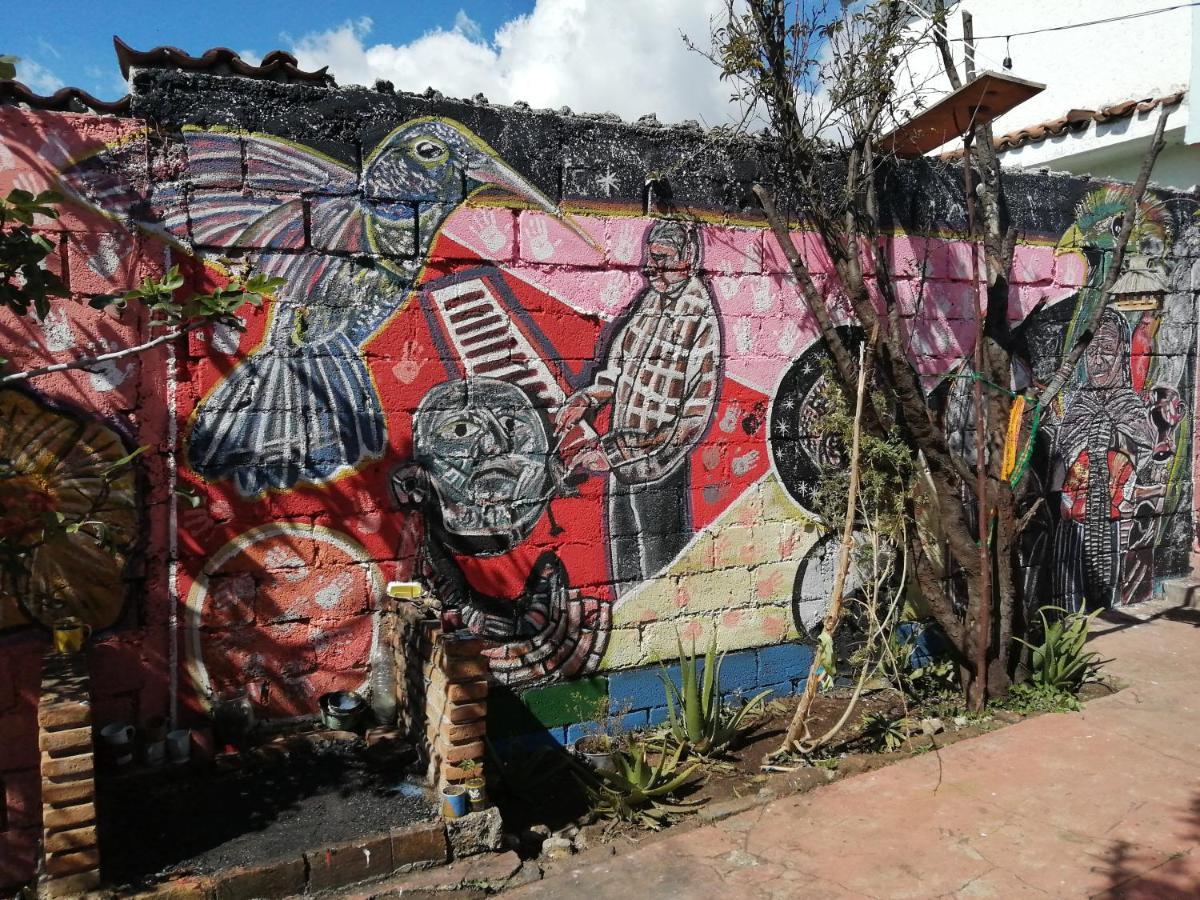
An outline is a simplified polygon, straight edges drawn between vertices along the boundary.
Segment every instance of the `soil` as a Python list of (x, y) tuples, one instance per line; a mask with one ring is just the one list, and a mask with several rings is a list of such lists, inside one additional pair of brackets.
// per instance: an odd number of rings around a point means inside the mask
[(260, 864), (362, 837), (431, 818), (436, 809), (427, 790), (404, 778), (412, 754), (374, 753), (360, 740), (331, 740), (317, 733), (286, 745), (224, 757), (215, 769), (160, 769), (125, 775), (100, 775), (97, 782), (102, 858), (106, 882), (127, 885), (182, 873), (208, 874), (228, 867)]
[[(670, 829), (676, 831), (704, 824), (722, 816), (722, 810), (806, 791), (842, 777), (863, 773), (1012, 724), (1028, 716), (1003, 710), (956, 725), (953, 714), (939, 719), (941, 730), (932, 736), (918, 730), (907, 742), (893, 752), (871, 750), (856, 740), (859, 723), (867, 713), (880, 712), (894, 718), (904, 714), (899, 694), (888, 689), (861, 696), (843, 734), (816, 764), (789, 763), (763, 771), (764, 758), (779, 748), (799, 698), (794, 697), (773, 701), (743, 737), (719, 760), (700, 763), (699, 778), (676, 794), (681, 799), (701, 802), (696, 815), (682, 815)], [(560, 753), (549, 751), (542, 758), (531, 760), (523, 767), (531, 783), (522, 785), (520, 778), (494, 792), (508, 828), (523, 836), (523, 856), (536, 856), (545, 833), (573, 834), (578, 825), (589, 820), (587, 799), (571, 777)], [(618, 841), (606, 851), (613, 852), (623, 844), (643, 844), (657, 835), (633, 825), (584, 825), (587, 846)], [(812, 735), (823, 734), (839, 720), (848, 702), (848, 692), (836, 692), (816, 697), (810, 728)], [(1110, 694), (1117, 689), (1103, 684), (1087, 684), (1079, 694), (1081, 702)], [(914, 721), (932, 713), (911, 711)], [(574, 863), (540, 861), (543, 867)]]

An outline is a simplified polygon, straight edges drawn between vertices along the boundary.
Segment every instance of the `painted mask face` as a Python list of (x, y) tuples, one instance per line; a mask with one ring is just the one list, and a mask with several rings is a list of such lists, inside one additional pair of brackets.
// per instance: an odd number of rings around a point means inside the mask
[(1119, 326), (1107, 319), (1102, 321), (1084, 354), (1089, 378), (1096, 387), (1110, 387), (1120, 382), (1122, 373), (1122, 341)]
[(427, 472), (441, 507), (444, 538), (454, 551), (478, 556), (505, 553), (529, 535), (546, 505), (548, 439), (545, 424), (523, 391), (505, 382), (484, 377), (438, 384), (427, 393), (416, 412), (414, 422), (414, 454), (417, 463)]

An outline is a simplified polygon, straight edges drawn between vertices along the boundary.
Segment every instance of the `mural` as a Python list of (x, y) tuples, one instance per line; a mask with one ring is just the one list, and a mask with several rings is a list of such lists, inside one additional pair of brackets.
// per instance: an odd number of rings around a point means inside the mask
[[(235, 256), (287, 282), (268, 309), (246, 311), (244, 333), (223, 327), (195, 336), (177, 372), (178, 478), (201, 502), (175, 510), (173, 583), (161, 575), (164, 525), (158, 524), (154, 590), (181, 598), (186, 636), (180, 651), (195, 703), (245, 689), (270, 716), (310, 713), (321, 691), (368, 684), (380, 587), (387, 579), (421, 579), (464, 627), (484, 638), (495, 680), (520, 688), (671, 658), (679, 636), (735, 650), (806, 638), (822, 616), (830, 546), (808, 509), (822, 471), (842, 464), (844, 449), (821, 434), (823, 351), (774, 240), (760, 229), (722, 224), (699, 208), (649, 218), (632, 206), (574, 218), (467, 126), (447, 118), (412, 117), (356, 154), (243, 131), (190, 127), (163, 137), (135, 129), (58, 154), (55, 177), (94, 222), (98, 213), (145, 233), (137, 253), (182, 259), (198, 283), (217, 278)], [(1030, 589), (1078, 606), (1103, 588), (1109, 601), (1145, 596), (1170, 517), (1185, 506), (1191, 394), (1191, 312), (1190, 231), (1177, 211), (1148, 210), (1121, 296), (1060, 406), (1046, 418), (1036, 475), (1054, 499), (1030, 534)], [(1119, 193), (1099, 192), (1080, 204), (1077, 224), (1057, 243), (1024, 243), (1017, 249), (1012, 318), (1039, 310), (1027, 326), (1032, 380), (1046, 376), (1101, 282)], [(975, 299), (970, 248), (951, 240), (900, 236), (888, 241), (915, 361), (931, 391), (970, 359)], [(838, 324), (849, 328), (849, 311), (833, 297)], [(817, 253), (811, 235), (796, 235), (805, 253)]]
[[(129, 220), (206, 259), (233, 248), (256, 248), (255, 265), (263, 273), (287, 279), (261, 344), (213, 391), (196, 415), (188, 442), (188, 458), (195, 471), (210, 480), (232, 479), (243, 496), (331, 480), (382, 454), (387, 438), (379, 397), (360, 350), (405, 300), (444, 221), (470, 194), (486, 185), (497, 185), (547, 210), (555, 211), (553, 203), (501, 161), (486, 143), (455, 121), (417, 118), (396, 128), (367, 155), (359, 172), (308, 147), (268, 136), (192, 130), (182, 135), (188, 160), (184, 179), (140, 191), (121, 177), (120, 160), (146, 150), (144, 137), (91, 157), (63, 171), (62, 183), (75, 197), (121, 220)], [(244, 165), (249, 191), (239, 190)], [(307, 204), (296, 195), (304, 192), (317, 196)], [(311, 248), (317, 253), (287, 252)]]
[[(0, 530), (7, 543), (29, 552), (24, 560), (4, 560), (0, 575), (0, 629), (34, 623), (47, 626), (72, 617), (100, 630), (116, 623), (125, 602), (124, 569), (140, 530), (134, 469), (118, 464), (129, 453), (119, 435), (102, 424), (59, 411), (18, 390), (0, 390)], [(69, 531), (52, 524), (58, 514), (77, 527)]]
[[(1114, 284), (1114, 295), (1073, 378), (1054, 409), (1046, 430), (1051, 450), (1045, 486), (1052, 498), (1049, 549), (1050, 601), (1070, 609), (1095, 608), (1138, 602), (1152, 595), (1156, 551), (1189, 489), (1190, 431), (1196, 324), (1193, 272), (1200, 231), (1185, 217), (1177, 241), (1172, 216), (1163, 203), (1149, 199), (1142, 204), (1131, 236), (1126, 268)], [(1088, 260), (1088, 276), (1075, 298), (1048, 314), (1033, 338), (1051, 367), (1066, 354), (1081, 323), (1099, 299), (1099, 288), (1107, 276), (1114, 236), (1121, 228), (1128, 194), (1121, 188), (1105, 188), (1090, 193), (1079, 206), (1077, 220), (1058, 245), (1059, 252), (1081, 252)]]

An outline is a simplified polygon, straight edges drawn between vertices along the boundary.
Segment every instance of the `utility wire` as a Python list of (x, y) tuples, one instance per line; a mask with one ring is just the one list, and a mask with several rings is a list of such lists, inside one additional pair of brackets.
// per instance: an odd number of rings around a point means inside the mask
[[(1200, 6), (1200, 0), (1193, 0), (1193, 2), (1181, 3), (1158, 9), (1144, 11), (1094, 20), (1060, 25), (1016, 32), (979, 36), (974, 36), (975, 41), (1007, 38), (1060, 31), (1145, 17), (1179, 9)], [(965, 41), (965, 37), (950, 37), (949, 40), (959, 42)]]

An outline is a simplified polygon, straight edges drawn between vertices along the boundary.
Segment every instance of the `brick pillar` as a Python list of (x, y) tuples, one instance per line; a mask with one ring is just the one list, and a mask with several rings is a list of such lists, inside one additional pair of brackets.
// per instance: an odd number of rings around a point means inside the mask
[(89, 688), (86, 654), (78, 653), (70, 656), (51, 655), (46, 658), (42, 678), (38, 715), (42, 786), (44, 870), (39, 891), (46, 897), (74, 896), (98, 887), (100, 880), (94, 797), (94, 769)]
[(479, 764), (475, 774), (482, 777), (484, 761), (488, 686), (488, 663), (481, 653), (482, 642), (477, 639), (461, 639), (431, 629), (426, 632), (428, 651), (424, 660), (425, 702), (425, 739), (429, 757), (428, 779), (438, 790), (446, 784), (464, 781), (470, 776), (458, 764), (473, 759)]

